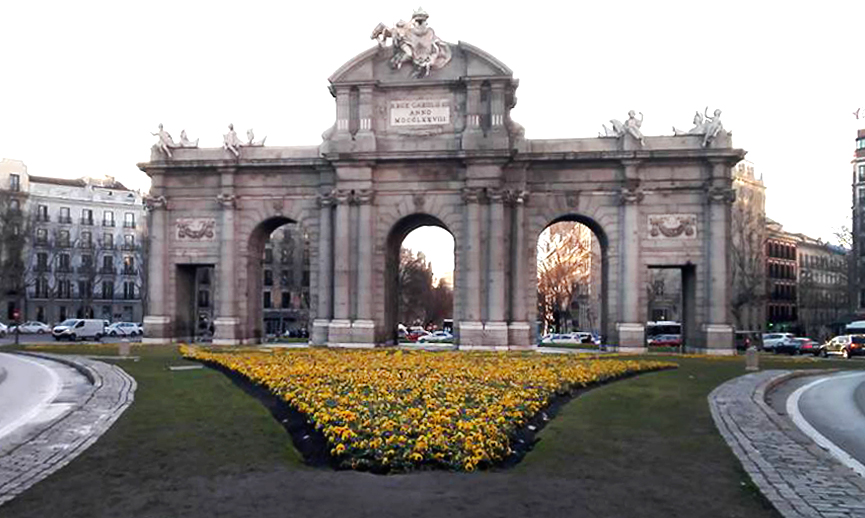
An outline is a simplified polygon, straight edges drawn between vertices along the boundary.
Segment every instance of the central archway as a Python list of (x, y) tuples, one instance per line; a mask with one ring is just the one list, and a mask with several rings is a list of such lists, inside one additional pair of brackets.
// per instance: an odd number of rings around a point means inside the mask
[[(438, 227), (448, 232), (453, 238), (453, 232), (440, 220), (434, 216), (423, 213), (416, 213), (402, 218), (394, 225), (388, 235), (386, 243), (385, 276), (385, 328), (387, 344), (399, 344), (398, 330), (400, 305), (400, 255), (403, 242), (410, 233), (422, 227)], [(458, 278), (456, 271), (456, 262), (455, 260), (453, 276), (454, 280)], [(459, 329), (455, 321), (451, 324), (454, 330)], [(451, 286), (455, 293), (457, 286)], [(459, 341), (455, 334), (454, 341)]]

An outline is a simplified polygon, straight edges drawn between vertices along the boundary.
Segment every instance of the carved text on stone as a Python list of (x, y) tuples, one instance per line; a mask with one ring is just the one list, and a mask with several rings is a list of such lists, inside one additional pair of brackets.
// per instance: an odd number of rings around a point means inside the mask
[(416, 100), (399, 100), (390, 102), (390, 118), (392, 126), (414, 126), (445, 125), (450, 123), (450, 102), (446, 99), (420, 99)]

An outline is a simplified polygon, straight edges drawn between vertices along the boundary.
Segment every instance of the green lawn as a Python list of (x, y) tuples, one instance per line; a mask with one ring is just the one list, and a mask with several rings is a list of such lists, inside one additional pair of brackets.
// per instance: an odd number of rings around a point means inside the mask
[[(638, 376), (593, 389), (567, 404), (542, 432), (534, 450), (512, 469), (470, 474), (432, 472), (384, 476), (306, 467), (284, 430), (260, 403), (213, 369), (169, 371), (167, 366), (185, 364), (173, 347), (133, 347), (141, 361), (117, 361), (139, 382), (135, 403), (99, 441), (69, 465), (0, 509), (2, 517), (45, 516), (352, 516), (483, 516), (569, 515), (578, 516), (717, 516), (758, 517), (779, 516), (766, 506), (715, 429), (705, 398), (721, 382), (745, 373), (743, 358), (697, 359), (670, 356), (681, 368)], [(763, 368), (864, 367), (860, 361), (823, 361), (762, 356)], [(112, 350), (104, 347), (86, 354), (110, 354)], [(75, 344), (56, 348), (75, 353)]]

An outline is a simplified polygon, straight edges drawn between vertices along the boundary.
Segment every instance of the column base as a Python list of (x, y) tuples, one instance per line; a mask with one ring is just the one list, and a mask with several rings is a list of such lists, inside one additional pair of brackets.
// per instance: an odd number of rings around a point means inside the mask
[(647, 347), (625, 347), (619, 346), (617, 347), (612, 347), (611, 349), (618, 353), (623, 354), (643, 354), (649, 351)]
[(499, 321), (501, 322), (488, 322), (484, 323), (484, 341), (483, 345), (495, 348), (507, 347), (509, 343), (508, 338), (509, 338), (508, 333), (509, 331), (507, 322)]
[(646, 352), (645, 333), (645, 328), (643, 324), (639, 323), (617, 323), (616, 327), (618, 334), (618, 342), (616, 350), (623, 351), (634, 350), (634, 352)]
[(341, 320), (332, 320), (329, 322), (327, 343), (329, 345), (333, 345), (351, 343), (351, 320)]
[(484, 335), (484, 331), (483, 324), (478, 321), (459, 321), (459, 342), (458, 346), (460, 349), (475, 347), (483, 345)]
[(212, 344), (216, 346), (230, 346), (239, 345), (241, 342), (239, 338), (239, 319), (234, 317), (219, 317), (214, 320), (214, 334)]
[(510, 344), (511, 349), (534, 349), (537, 344), (531, 344), (531, 328), (528, 322), (521, 322), (520, 321), (508, 323), (508, 344)]
[(328, 336), (330, 320), (316, 319), (313, 322), (313, 326), (310, 342), (311, 345), (326, 345), (328, 341)]
[(704, 324), (703, 328), (705, 349), (705, 354), (720, 355), (731, 355), (735, 353), (734, 344), (734, 331), (732, 326), (728, 324)]
[(167, 316), (155, 315), (148, 315), (143, 318), (144, 331), (144, 335), (142, 339), (142, 344), (165, 344), (173, 342), (173, 333), (171, 327), (171, 318)]
[(351, 342), (357, 344), (368, 344), (373, 347), (375, 346), (375, 323), (371, 320), (354, 320), (351, 324)]

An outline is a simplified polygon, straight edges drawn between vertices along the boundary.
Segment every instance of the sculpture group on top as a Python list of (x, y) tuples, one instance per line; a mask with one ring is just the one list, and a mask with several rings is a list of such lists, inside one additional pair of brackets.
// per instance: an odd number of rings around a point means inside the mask
[(413, 77), (420, 78), (428, 76), (431, 70), (442, 68), (451, 60), (451, 50), (447, 43), (438, 38), (431, 27), (427, 25), (428, 14), (421, 8), (414, 12), (410, 23), (401, 20), (393, 27), (388, 27), (380, 22), (374, 29), (371, 35), (371, 39), (376, 39), (379, 45), (383, 46), (388, 38), (392, 39), (393, 56), (390, 60), (390, 66), (398, 71), (404, 63), (410, 62), (414, 65)]
[[(191, 140), (189, 139), (185, 130), (180, 131), (180, 142), (175, 142), (169, 133), (164, 130), (163, 124), (159, 123), (158, 132), (150, 134), (159, 138), (153, 147), (161, 152), (169, 159), (173, 158), (172, 150), (179, 148), (198, 148), (199, 139)], [(260, 147), (265, 145), (266, 136), (260, 140), (255, 140), (254, 130), (251, 128), (247, 130), (247, 141), (243, 142), (237, 135), (234, 129), (233, 124), (229, 124), (229, 132), (223, 135), (223, 149), (230, 152), (239, 159), (241, 147)]]
[(164, 130), (163, 124), (159, 123), (158, 128), (159, 128), (157, 133), (150, 133), (154, 136), (158, 136), (159, 140), (154, 146), (163, 152), (168, 158), (172, 158), (171, 150), (178, 148), (198, 148), (198, 138), (194, 141), (189, 140), (185, 131), (185, 129), (181, 131), (180, 138), (180, 142), (176, 143), (168, 132)]
[[(696, 112), (693, 121), (694, 127), (687, 131), (683, 131), (673, 127), (674, 136), (703, 135), (702, 147), (707, 147), (724, 130), (721, 120), (721, 109), (715, 109), (713, 116), (708, 116), (708, 106), (703, 114)], [(628, 111), (628, 119), (624, 122), (614, 119), (610, 119), (611, 129), (602, 124), (604, 132), (599, 133), (599, 137), (605, 137), (620, 138), (627, 134), (631, 135), (641, 146), (645, 145), (644, 137), (640, 129), (644, 118), (643, 113), (639, 112), (640, 118), (636, 117), (635, 111)]]
[(236, 158), (240, 156), (240, 147), (260, 147), (264, 145), (267, 138), (266, 136), (259, 141), (255, 141), (255, 137), (253, 129), (251, 128), (247, 130), (247, 143), (242, 142), (235, 131), (232, 123), (228, 124), (229, 132), (223, 135), (223, 149), (224, 149), (232, 153)]

